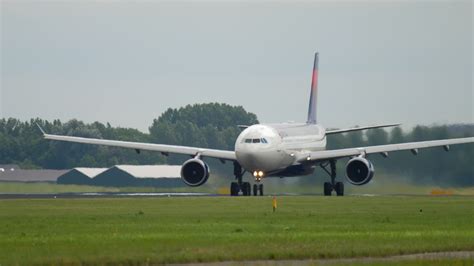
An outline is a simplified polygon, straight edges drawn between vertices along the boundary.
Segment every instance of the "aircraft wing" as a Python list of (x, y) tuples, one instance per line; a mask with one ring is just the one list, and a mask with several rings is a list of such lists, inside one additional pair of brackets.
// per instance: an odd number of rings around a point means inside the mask
[(144, 143), (123, 141), (111, 140), (98, 139), (78, 137), (58, 135), (47, 134), (40, 128), (43, 133), (44, 138), (50, 140), (63, 141), (68, 142), (89, 144), (110, 146), (134, 149), (138, 151), (142, 150), (157, 151), (166, 154), (170, 153), (190, 155), (193, 156), (199, 154), (204, 157), (210, 157), (219, 159), (224, 160), (236, 160), (235, 151), (220, 150), (185, 146), (168, 145), (162, 144)]
[(377, 125), (361, 127), (350, 128), (344, 129), (326, 130), (326, 135), (341, 133), (364, 130), (369, 129), (379, 128), (392, 127), (398, 126), (401, 124), (380, 124), (382, 125)]
[(302, 153), (298, 155), (297, 160), (299, 163), (310, 161), (323, 161), (331, 159), (335, 159), (362, 155), (379, 153), (385, 157), (387, 157), (389, 152), (411, 150), (413, 154), (417, 154), (419, 149), (442, 146), (447, 152), (449, 149), (449, 145), (468, 143), (474, 143), (474, 137), (469, 137), (467, 138), (461, 138), (440, 140), (426, 141), (415, 142), (395, 144), (380, 145), (374, 146), (350, 148), (342, 149), (321, 151)]

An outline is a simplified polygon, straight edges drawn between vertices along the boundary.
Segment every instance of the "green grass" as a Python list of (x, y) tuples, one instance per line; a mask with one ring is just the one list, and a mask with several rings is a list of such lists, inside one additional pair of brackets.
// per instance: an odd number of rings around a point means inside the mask
[(33, 182), (29, 183), (21, 182), (0, 182), (0, 193), (36, 193), (40, 194), (51, 193), (63, 193), (86, 192), (118, 192), (119, 190), (115, 188), (93, 186), (75, 185), (61, 185), (53, 183), (43, 182)]
[(166, 192), (205, 192), (214, 193), (217, 191), (207, 188), (200, 188), (202, 187), (194, 188), (187, 187), (173, 188), (147, 187), (104, 187), (98, 186), (76, 185), (65, 185), (46, 182), (0, 182), (0, 193), (13, 194), (40, 194), (63, 193), (71, 193), (94, 192)]
[[(236, 260), (297, 259), (350, 258), (355, 257), (378, 257), (411, 253), (466, 250), (474, 252), (474, 197), (385, 196), (379, 197), (279, 197), (277, 213), (272, 213), (271, 197), (212, 197), (156, 198), (62, 199), (0, 200), (0, 265), (23, 264), (101, 264), (110, 263), (131, 264), (216, 261)], [(428, 265), (425, 260), (415, 260), (413, 265)], [(457, 260), (462, 266), (467, 260)]]

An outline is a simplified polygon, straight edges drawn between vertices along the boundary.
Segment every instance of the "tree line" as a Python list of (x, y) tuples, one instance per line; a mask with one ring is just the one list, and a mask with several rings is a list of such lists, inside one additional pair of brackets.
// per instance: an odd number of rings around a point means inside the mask
[[(241, 130), (237, 125), (250, 125), (258, 123), (257, 115), (246, 111), (243, 107), (216, 103), (190, 105), (175, 109), (170, 108), (151, 123), (148, 134), (132, 128), (113, 127), (108, 123), (104, 124), (99, 122), (87, 123), (77, 120), (63, 122), (59, 120), (47, 121), (39, 118), (28, 121), (22, 121), (12, 118), (0, 120), (0, 164), (18, 164), (24, 168), (67, 169), (77, 167), (108, 167), (119, 164), (180, 164), (190, 157), (177, 155), (164, 156), (160, 153), (143, 151), (139, 153), (129, 149), (51, 141), (44, 140), (36, 124), (41, 125), (48, 133), (64, 135), (141, 142), (181, 145), (233, 150), (235, 141)], [(474, 185), (474, 145), (454, 145), (448, 154), (442, 148), (424, 149), (415, 157), (409, 152), (391, 152), (388, 159), (378, 155), (371, 155), (369, 159), (374, 163), (377, 172), (389, 171), (394, 174), (399, 174), (421, 183), (435, 181), (441, 184), (456, 185)], [(390, 130), (376, 129), (328, 136), (328, 149), (332, 149), (415, 141), (474, 136), (474, 125), (436, 125), (432, 126), (417, 126), (405, 133), (399, 126)], [(216, 160), (208, 160), (212, 170), (226, 176), (233, 177), (231, 164), (222, 164)], [(339, 172), (343, 171), (344, 164), (339, 164)]]
[(237, 126), (238, 124), (249, 125), (258, 123), (256, 115), (246, 111), (240, 106), (232, 106), (225, 104), (212, 103), (190, 105), (177, 109), (168, 109), (159, 118), (155, 119), (149, 129), (149, 133), (144, 133), (136, 129), (128, 128), (113, 127), (108, 123), (104, 124), (99, 122), (85, 123), (76, 119), (65, 122), (59, 120), (49, 121), (37, 118), (29, 121), (22, 121), (13, 118), (5, 119), (0, 119), (0, 164), (18, 164), (24, 168), (67, 169), (77, 167), (108, 167), (119, 164), (180, 164), (188, 156), (173, 156), (165, 157), (161, 153), (142, 151), (138, 154), (135, 150), (93, 145), (88, 145), (44, 140), (40, 131), (36, 124), (40, 125), (47, 133), (54, 134), (128, 141), (193, 146), (232, 150), (236, 138), (241, 131)]

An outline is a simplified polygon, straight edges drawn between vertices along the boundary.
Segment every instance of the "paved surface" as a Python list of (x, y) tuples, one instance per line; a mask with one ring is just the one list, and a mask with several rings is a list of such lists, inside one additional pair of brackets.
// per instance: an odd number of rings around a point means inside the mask
[(407, 261), (419, 259), (431, 260), (442, 259), (474, 259), (474, 251), (457, 251), (453, 252), (441, 252), (425, 253), (402, 255), (378, 258), (370, 257), (354, 258), (332, 259), (297, 260), (272, 260), (250, 261), (234, 262), (236, 261), (205, 263), (181, 264), (171, 264), (175, 266), (200, 266), (204, 265), (219, 266), (248, 265), (276, 266), (285, 265), (324, 265), (341, 264), (368, 263), (378, 263), (383, 264), (384, 262), (403, 261)]
[(134, 193), (112, 192), (106, 193), (68, 193), (46, 194), (16, 194), (6, 193), (0, 194), (0, 199), (32, 199), (39, 198), (37, 199), (60, 198), (108, 198), (115, 197), (113, 198), (122, 197), (175, 197), (198, 196), (217, 196), (216, 194), (202, 193)]

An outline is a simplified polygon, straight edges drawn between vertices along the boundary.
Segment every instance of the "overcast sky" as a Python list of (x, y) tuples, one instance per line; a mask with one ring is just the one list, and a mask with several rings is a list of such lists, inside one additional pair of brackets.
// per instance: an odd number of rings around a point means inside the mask
[(113, 126), (133, 127), (144, 131), (164, 110), (195, 103), (220, 102), (241, 106), (257, 115), (261, 122), (305, 121), (306, 117), (314, 51), (320, 51), (318, 121), (328, 127), (345, 127), (386, 122), (400, 122), (410, 126), (417, 124), (474, 123), (472, 1), (334, 2), (217, 2), (67, 1), (1, 1), (1, 67), (0, 116), (27, 119), (35, 117), (66, 120), (75, 118), (89, 122), (110, 122)]

